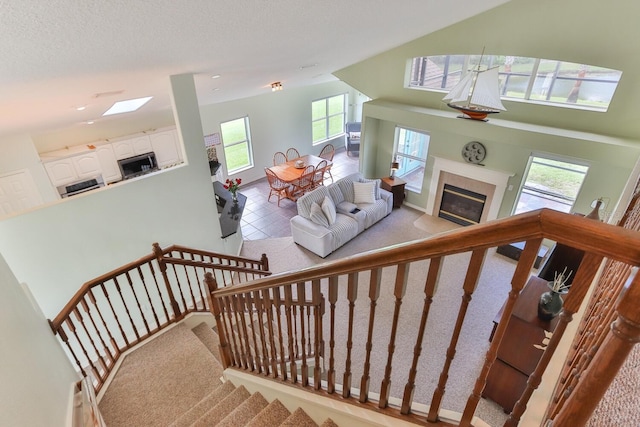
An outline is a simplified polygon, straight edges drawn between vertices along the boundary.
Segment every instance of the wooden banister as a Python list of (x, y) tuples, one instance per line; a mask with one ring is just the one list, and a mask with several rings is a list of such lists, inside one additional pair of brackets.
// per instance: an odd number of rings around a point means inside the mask
[[(516, 302), (532, 271), (542, 239), (550, 239), (586, 253), (575, 275), (556, 329), (506, 425), (517, 425), (572, 317), (583, 302), (603, 258), (629, 268), (617, 270), (616, 283), (627, 282), (626, 292), (608, 291), (606, 298), (619, 298), (617, 314), (602, 313), (604, 321), (616, 319), (612, 332), (598, 321), (582, 340), (593, 350), (576, 354), (570, 363), (577, 366), (592, 358), (586, 375), (562, 378), (572, 388), (555, 400), (555, 407), (547, 417), (560, 427), (571, 421), (587, 419), (632, 346), (640, 339), (639, 278), (628, 279), (633, 267), (640, 266), (640, 233), (575, 216), (543, 209), (369, 252), (299, 270), (271, 276), (266, 255), (257, 260), (191, 249), (176, 245), (163, 249), (154, 243), (153, 253), (84, 284), (51, 324), (80, 372), (95, 375), (94, 387), (99, 390), (123, 352), (193, 311), (212, 312), (220, 339), (220, 352), (225, 368), (238, 369), (289, 383), (310, 391), (335, 396), (343, 380), (340, 400), (422, 424), (452, 425), (450, 420), (442, 421), (440, 415), (454, 358), (464, 337), (462, 333), (488, 250), (500, 245), (525, 241), (525, 246), (511, 278), (504, 278), (510, 285), (501, 318), (457, 425), (470, 426)], [(461, 299), (447, 338), (448, 344), (425, 419), (412, 414), (415, 388), (423, 382), (420, 361), (426, 343), (422, 340), (434, 321), (428, 318), (436, 306), (441, 267), (453, 255), (466, 262), (466, 275), (452, 286)], [(424, 279), (422, 311), (403, 317), (408, 279), (415, 264), (429, 262)], [(401, 337), (413, 345), (413, 354), (405, 355), (396, 350)], [(378, 401), (372, 403), (369, 392), (380, 384)], [(353, 375), (358, 375), (358, 396), (352, 397)], [(397, 359), (408, 358), (407, 369), (397, 370)], [(393, 396), (392, 378), (399, 383), (400, 396)], [(377, 313), (382, 310), (393, 313), (383, 322)], [(390, 405), (391, 397), (402, 398), (398, 408)], [(595, 306), (587, 314), (601, 315)], [(359, 285), (367, 295), (358, 296)], [(380, 343), (380, 329), (387, 341)], [(364, 350), (357, 359), (355, 349)]]
[[(466, 274), (460, 286), (461, 300), (438, 381), (433, 393), (426, 419), (418, 422), (440, 425), (452, 425), (439, 419), (452, 364), (455, 357), (464, 323), (480, 276), (487, 251), (501, 245), (524, 241), (525, 245), (510, 282), (511, 287), (499, 322), (457, 426), (471, 426), (475, 412), (520, 292), (529, 279), (543, 239), (549, 239), (586, 252), (582, 263), (576, 272), (559, 322), (506, 425), (514, 426), (519, 423), (530, 397), (536, 389), (573, 315), (581, 305), (604, 257), (633, 266), (640, 266), (640, 232), (630, 231), (577, 216), (544, 209), (450, 232), (309, 267), (302, 270), (278, 274), (214, 291), (213, 298), (223, 300), (243, 294), (260, 292), (283, 296), (284, 312), (276, 311), (271, 323), (275, 330), (266, 330), (265, 342), (272, 343), (279, 335), (281, 347), (278, 356), (281, 363), (286, 359), (288, 364), (270, 372), (271, 377), (287, 381), (309, 390), (334, 395), (337, 389), (336, 378), (342, 378), (342, 398), (349, 402), (417, 422), (411, 411), (416, 381), (420, 379), (419, 362), (430, 313), (437, 290), (441, 266), (446, 257), (470, 252)], [(412, 265), (426, 260), (431, 262), (425, 278), (423, 310), (404, 333), (417, 331), (410, 369), (404, 375), (402, 402), (399, 408), (388, 407), (392, 396), (391, 381), (395, 363), (396, 341), (406, 287), (406, 278)], [(606, 343), (621, 353), (621, 360), (602, 354), (602, 347), (595, 357), (604, 357), (605, 363), (598, 363), (598, 374), (585, 385), (603, 392), (607, 385), (598, 377), (614, 377), (606, 365), (618, 366), (632, 343), (640, 339), (638, 313), (627, 313), (627, 318), (621, 314), (616, 323), (616, 338), (607, 337)], [(372, 353), (384, 351), (374, 339), (374, 332), (382, 326), (390, 331), (384, 344), (387, 363), (375, 369), (384, 371), (378, 400), (374, 407), (370, 401)], [(387, 300), (393, 313), (383, 326), (375, 313), (383, 289), (388, 293)], [(358, 286), (367, 286), (368, 313), (360, 313), (360, 324), (355, 323)], [(573, 417), (575, 408), (580, 408), (579, 397), (569, 397), (562, 406), (571, 408), (557, 414), (558, 425)], [(328, 322), (329, 344), (326, 355), (322, 333), (325, 319), (323, 305), (326, 297), (328, 304)], [(313, 385), (309, 376), (306, 349), (313, 348), (315, 355)], [(354, 400), (350, 394), (354, 372), (361, 373), (358, 398)], [(357, 333), (364, 352), (359, 360), (353, 360), (354, 337)], [(344, 341), (338, 342), (336, 322), (339, 306), (343, 311), (341, 328)], [(339, 346), (344, 349), (343, 372), (337, 372), (336, 350)], [(301, 302), (312, 288), (311, 306), (294, 304), (293, 289)], [(325, 378), (319, 370), (319, 364), (326, 356), (329, 363)], [(235, 369), (253, 370), (255, 363), (231, 365)], [(625, 297), (640, 304), (640, 296), (628, 291)], [(250, 312), (260, 310), (250, 304), (245, 309)], [(361, 275), (366, 275), (368, 284), (359, 281)], [(266, 353), (277, 349), (261, 349)], [(300, 366), (293, 362), (300, 357)], [(314, 312), (313, 324), (309, 319)]]
[[(221, 312), (219, 301), (210, 296), (218, 287), (215, 277), (219, 277), (227, 285), (269, 275), (267, 257), (257, 260), (192, 249), (176, 245), (163, 249), (155, 242), (150, 254), (85, 283), (57, 316), (49, 323), (52, 331), (60, 337), (78, 371), (83, 375), (89, 372), (93, 373), (95, 389), (100, 390), (122, 353), (192, 312), (197, 311), (215, 313), (214, 305)], [(230, 357), (231, 353), (223, 336), (221, 336), (221, 351), (224, 363), (231, 365)]]

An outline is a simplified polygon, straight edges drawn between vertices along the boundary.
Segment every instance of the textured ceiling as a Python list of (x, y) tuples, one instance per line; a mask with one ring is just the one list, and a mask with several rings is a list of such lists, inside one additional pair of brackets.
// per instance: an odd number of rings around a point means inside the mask
[[(41, 132), (85, 125), (86, 121), (117, 121), (119, 116), (100, 117), (115, 101), (153, 95), (153, 99), (139, 111), (141, 115), (170, 110), (169, 75), (194, 72), (199, 101), (203, 105), (267, 93), (272, 81), (283, 81), (284, 89), (309, 85), (333, 80), (332, 72), (503, 3), (508, 0), (348, 0), (326, 0), (319, 2), (292, 0), (83, 0), (0, 0), (0, 135)], [(84, 111), (76, 111), (75, 106), (87, 105)], [(221, 78), (211, 79), (212, 74), (219, 74)]]

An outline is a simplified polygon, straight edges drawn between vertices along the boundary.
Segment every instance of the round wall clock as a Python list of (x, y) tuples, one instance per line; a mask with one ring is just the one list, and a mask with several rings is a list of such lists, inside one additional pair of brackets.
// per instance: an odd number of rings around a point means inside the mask
[(477, 141), (472, 141), (464, 145), (462, 152), (462, 156), (465, 161), (469, 163), (478, 164), (483, 161), (486, 156), (486, 149), (483, 144)]

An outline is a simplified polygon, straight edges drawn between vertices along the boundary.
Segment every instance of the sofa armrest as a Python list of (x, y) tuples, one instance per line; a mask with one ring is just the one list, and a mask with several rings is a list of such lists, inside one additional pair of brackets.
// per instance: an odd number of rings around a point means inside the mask
[(391, 213), (393, 209), (393, 193), (389, 192), (389, 191), (382, 188), (380, 188), (380, 198), (384, 200), (386, 202), (387, 206), (387, 214)]

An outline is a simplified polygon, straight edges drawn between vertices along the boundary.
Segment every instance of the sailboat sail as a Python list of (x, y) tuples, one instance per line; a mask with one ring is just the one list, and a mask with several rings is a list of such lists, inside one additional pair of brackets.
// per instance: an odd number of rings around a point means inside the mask
[(498, 68), (492, 68), (477, 74), (474, 90), (470, 99), (471, 104), (497, 110), (506, 111), (506, 110), (502, 103), (500, 98), (499, 77)]
[(472, 115), (472, 118), (483, 119), (487, 114), (496, 113), (506, 110), (500, 99), (499, 76), (498, 68), (494, 67), (483, 71), (473, 70), (466, 74), (451, 90), (443, 99), (451, 107), (459, 110), (468, 115)]
[(453, 102), (451, 103), (466, 102), (469, 98), (469, 96), (473, 83), (474, 72), (469, 72), (459, 81), (443, 99), (443, 101)]

